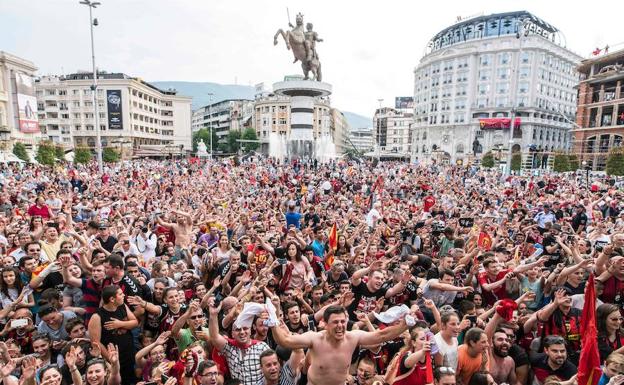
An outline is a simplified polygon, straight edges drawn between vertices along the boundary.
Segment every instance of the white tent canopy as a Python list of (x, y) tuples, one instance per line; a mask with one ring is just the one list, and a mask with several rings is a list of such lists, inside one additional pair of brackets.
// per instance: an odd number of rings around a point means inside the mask
[(25, 163), (25, 162), (12, 153), (8, 152), (0, 152), (0, 163)]

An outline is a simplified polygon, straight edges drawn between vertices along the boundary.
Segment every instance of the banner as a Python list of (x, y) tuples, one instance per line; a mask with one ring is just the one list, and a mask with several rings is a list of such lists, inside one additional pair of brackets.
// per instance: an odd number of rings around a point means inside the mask
[(35, 95), (33, 78), (31, 76), (21, 73), (16, 73), (16, 90), (18, 106), (18, 111), (19, 131), (26, 133), (36, 133), (40, 132), (37, 114), (37, 101)]
[(121, 94), (121, 90), (107, 90), (107, 103), (108, 125), (108, 130), (123, 130), (122, 117)]
[[(511, 118), (486, 118), (484, 119), (479, 119), (480, 127), (482, 129), (506, 129), (510, 128)], [(521, 118), (515, 118), (514, 128), (519, 128), (521, 123)]]
[(398, 109), (413, 109), (414, 107), (414, 98), (412, 97), (395, 97), (395, 108)]

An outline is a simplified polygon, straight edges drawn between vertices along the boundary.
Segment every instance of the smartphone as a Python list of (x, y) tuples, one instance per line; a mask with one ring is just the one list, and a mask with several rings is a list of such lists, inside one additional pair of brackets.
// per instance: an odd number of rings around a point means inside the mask
[(23, 327), (28, 325), (28, 320), (26, 319), (14, 319), (16, 320), (11, 320), (10, 326), (12, 327), (10, 328), (16, 328)]
[(152, 381), (148, 382), (144, 382), (144, 385), (158, 385), (158, 382)]

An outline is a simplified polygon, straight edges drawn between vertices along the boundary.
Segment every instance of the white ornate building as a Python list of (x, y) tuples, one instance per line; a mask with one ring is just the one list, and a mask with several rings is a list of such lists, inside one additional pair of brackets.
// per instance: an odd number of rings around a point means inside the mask
[[(533, 145), (546, 151), (566, 150), (570, 145), (570, 130), (576, 107), (576, 92), (574, 88), (578, 81), (576, 66), (582, 58), (564, 47), (562, 35), (555, 27), (527, 12), (522, 11), (475, 17), (461, 21), (443, 30), (432, 38), (420, 63), (414, 70), (414, 116), (412, 158), (427, 161), (433, 159), (461, 164), (473, 158), (473, 149), (477, 151), (477, 157), (490, 150), (503, 151), (503, 159), (511, 144), (513, 150), (525, 152)], [(511, 143), (509, 127), (512, 115), (516, 117), (516, 129)]]

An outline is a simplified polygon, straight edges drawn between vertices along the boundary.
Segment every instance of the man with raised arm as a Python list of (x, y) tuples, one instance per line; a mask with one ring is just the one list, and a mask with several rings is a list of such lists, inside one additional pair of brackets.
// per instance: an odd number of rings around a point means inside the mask
[(307, 349), (310, 357), (310, 366), (307, 373), (309, 385), (344, 385), (347, 378), (353, 352), (359, 346), (374, 346), (394, 339), (409, 328), (404, 319), (394, 326), (372, 332), (367, 332), (360, 330), (347, 331), (348, 318), (345, 307), (339, 306), (330, 306), (324, 311), (323, 318), (325, 325), (325, 331), (315, 332), (308, 332), (301, 334), (290, 334), (281, 327), (272, 327), (273, 337), (280, 346), (290, 349)]

